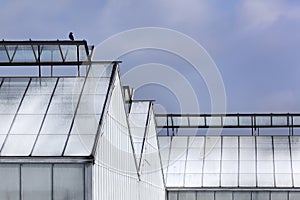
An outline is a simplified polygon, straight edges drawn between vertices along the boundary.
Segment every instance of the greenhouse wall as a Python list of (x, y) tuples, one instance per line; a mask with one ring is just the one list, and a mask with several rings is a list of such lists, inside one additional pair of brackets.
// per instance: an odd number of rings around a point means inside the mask
[(114, 81), (108, 108), (105, 114), (105, 118), (103, 126), (101, 129), (100, 136), (95, 154), (95, 163), (93, 169), (93, 192), (94, 196), (93, 199), (98, 200), (106, 199), (107, 200), (113, 199), (124, 200), (137, 200), (139, 196), (139, 182), (131, 138), (124, 105), (119, 75), (117, 74)]
[(39, 199), (47, 200), (63, 200), (67, 199), (78, 200), (90, 200), (89, 195), (92, 191), (89, 191), (90, 185), (89, 177), (91, 177), (91, 164), (0, 164), (0, 178), (1, 182), (0, 187), (0, 200), (41, 200)]
[(235, 190), (237, 191), (200, 191), (178, 192), (169, 192), (168, 195), (168, 200), (299, 200), (300, 198), (300, 194), (299, 192), (291, 191), (241, 191)]

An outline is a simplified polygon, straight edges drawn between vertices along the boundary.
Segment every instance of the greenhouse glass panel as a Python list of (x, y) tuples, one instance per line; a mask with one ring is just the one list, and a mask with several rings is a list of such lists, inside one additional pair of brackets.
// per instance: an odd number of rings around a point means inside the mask
[(15, 135), (11, 134), (9, 135), (8, 135), (7, 139), (1, 152), (1, 156), (28, 156), (30, 153), (34, 144), (35, 140), (37, 136), (35, 135), (31, 135), (27, 134), (23, 135)]
[(252, 192), (252, 200), (270, 200), (270, 193), (268, 192)]
[(215, 200), (232, 200), (232, 192), (216, 192), (215, 195)]
[(23, 101), (18, 113), (21, 114), (43, 114), (45, 113), (49, 103), (51, 95), (26, 95)]
[(271, 200), (288, 200), (288, 192), (271, 192)]
[(52, 175), (51, 172), (51, 165), (39, 164), (25, 164), (21, 166), (21, 177), (22, 183), (21, 181), (22, 190), (21, 188), (22, 196), (22, 200), (41, 200), (39, 199), (47, 200), (51, 200), (51, 189), (52, 191), (51, 184)]
[(20, 169), (19, 165), (13, 164), (1, 164), (0, 167), (0, 178), (1, 182), (0, 187), (0, 199), (19, 200), (20, 200), (20, 175)]
[(179, 192), (178, 194), (179, 200), (196, 200), (196, 193), (194, 192)]
[(35, 156), (62, 156), (63, 149), (64, 149), (67, 137), (67, 135), (58, 135), (52, 134), (50, 135), (39, 135), (35, 146), (32, 155)]
[(84, 165), (62, 164), (56, 164), (53, 168), (53, 196), (55, 200), (63, 200), (67, 199), (78, 200), (84, 200)]
[(78, 78), (59, 78), (59, 81), (55, 90), (55, 95), (62, 94), (77, 94), (79, 95), (81, 93), (83, 84), (85, 79), (77, 77)]
[(79, 97), (79, 95), (74, 94), (71, 94), (67, 95), (54, 95), (51, 102), (48, 112), (48, 114), (73, 114), (75, 113), (75, 109), (77, 105)]
[(214, 192), (209, 192), (203, 191), (205, 192), (197, 192), (197, 200), (214, 200)]
[(251, 192), (234, 192), (233, 195), (233, 200), (252, 200), (251, 197)]

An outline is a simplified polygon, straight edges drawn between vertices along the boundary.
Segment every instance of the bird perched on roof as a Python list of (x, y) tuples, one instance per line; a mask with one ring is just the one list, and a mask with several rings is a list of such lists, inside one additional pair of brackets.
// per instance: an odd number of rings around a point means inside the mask
[(72, 32), (70, 32), (69, 35), (69, 39), (72, 41), (74, 41), (74, 37)]

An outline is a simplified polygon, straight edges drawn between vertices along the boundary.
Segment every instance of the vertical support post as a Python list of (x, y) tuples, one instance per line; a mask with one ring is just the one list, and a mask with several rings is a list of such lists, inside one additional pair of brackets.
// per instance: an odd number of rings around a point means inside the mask
[(80, 63), (79, 65), (80, 61), (80, 58), (79, 60), (80, 55), (79, 50), (79, 45), (76, 45), (77, 53), (77, 60), (78, 70), (77, 68), (78, 72), (77, 71), (78, 75), (77, 73), (78, 77), (80, 77)]
[(40, 45), (38, 45), (38, 63), (39, 73), (39, 77), (41, 77), (41, 69), (40, 60), (41, 54), (40, 49)]

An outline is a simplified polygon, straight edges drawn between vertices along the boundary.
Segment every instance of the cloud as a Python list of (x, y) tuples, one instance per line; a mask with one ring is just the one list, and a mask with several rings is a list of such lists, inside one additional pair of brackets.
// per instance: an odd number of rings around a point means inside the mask
[(291, 2), (282, 0), (244, 0), (238, 7), (238, 14), (240, 19), (241, 27), (247, 31), (252, 30), (264, 30), (270, 27), (276, 23), (281, 19), (296, 20), (300, 20), (300, 4), (292, 4)]

